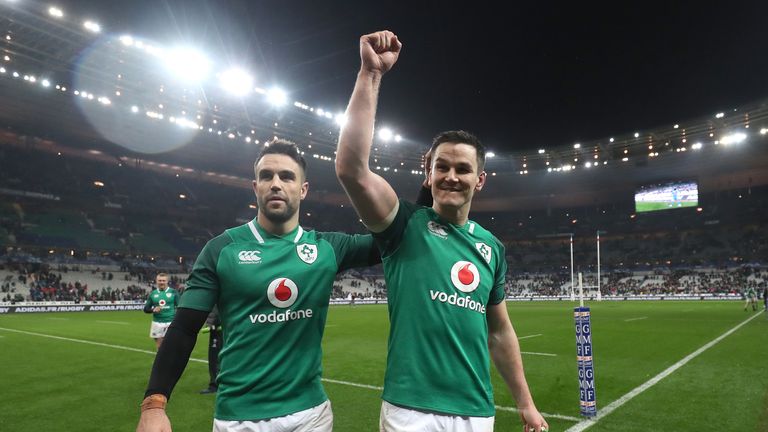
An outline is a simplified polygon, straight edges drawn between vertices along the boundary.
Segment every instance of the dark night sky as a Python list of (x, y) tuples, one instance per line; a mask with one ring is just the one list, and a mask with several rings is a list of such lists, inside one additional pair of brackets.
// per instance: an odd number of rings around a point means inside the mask
[(426, 143), (438, 130), (462, 128), (475, 132), (493, 150), (519, 150), (562, 145), (676, 123), (768, 97), (768, 2), (731, 3), (615, 2), (602, 6), (571, 2), (566, 5), (509, 2), (512, 10), (502, 11), (500, 2), (370, 2), (330, 1), (223, 1), (140, 0), (127, 2), (63, 1), (61, 6), (74, 15), (94, 17), (108, 31), (152, 38), (164, 46), (183, 41), (200, 45), (222, 69), (227, 62), (249, 68), (263, 87), (276, 83), (290, 91), (292, 99), (335, 110), (345, 107), (359, 65), (358, 36), (384, 27), (398, 34), (405, 47), (395, 68), (385, 77), (378, 119), (410, 138)]

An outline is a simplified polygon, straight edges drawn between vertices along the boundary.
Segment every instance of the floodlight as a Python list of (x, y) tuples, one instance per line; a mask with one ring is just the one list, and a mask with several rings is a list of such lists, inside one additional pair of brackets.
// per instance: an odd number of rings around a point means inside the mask
[(725, 145), (742, 143), (740, 142), (744, 141), (747, 137), (747, 135), (741, 132), (737, 132), (722, 137), (719, 142)]
[(200, 82), (206, 78), (210, 69), (210, 62), (203, 54), (196, 50), (188, 47), (182, 47), (171, 50), (166, 57), (166, 67), (178, 78), (186, 82)]
[(380, 139), (386, 142), (390, 141), (393, 137), (393, 133), (390, 129), (386, 128), (383, 128), (379, 130), (378, 135), (379, 139)]
[(335, 115), (335, 120), (336, 124), (342, 127), (346, 124), (347, 118), (345, 114), (343, 113), (339, 113)]
[(237, 96), (243, 96), (249, 92), (250, 92), (253, 86), (253, 78), (244, 70), (237, 68), (233, 68), (223, 72), (220, 76), (220, 86), (226, 91)]
[(58, 18), (62, 18), (64, 15), (62, 10), (58, 8), (54, 7), (50, 7), (48, 10), (49, 14), (54, 17)]
[(101, 28), (99, 24), (89, 20), (85, 21), (83, 25), (85, 29), (91, 32), (95, 33), (99, 33), (101, 32)]
[(128, 35), (121, 35), (119, 39), (121, 43), (122, 43), (126, 46), (131, 46), (134, 44), (134, 40), (132, 36)]
[(494, 152), (490, 151), (486, 153), (486, 157), (489, 158), (494, 158), (496, 156)]
[(273, 87), (267, 92), (266, 97), (269, 103), (277, 107), (284, 106), (287, 102), (287, 96), (285, 92), (281, 89), (276, 87)]

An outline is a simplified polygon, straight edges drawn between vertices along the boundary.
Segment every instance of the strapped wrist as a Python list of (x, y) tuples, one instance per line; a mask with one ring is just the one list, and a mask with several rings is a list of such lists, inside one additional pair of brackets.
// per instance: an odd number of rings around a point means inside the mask
[(142, 401), (141, 405), (141, 412), (151, 409), (162, 409), (164, 410), (167, 404), (167, 399), (165, 395), (159, 394), (153, 394), (148, 396)]

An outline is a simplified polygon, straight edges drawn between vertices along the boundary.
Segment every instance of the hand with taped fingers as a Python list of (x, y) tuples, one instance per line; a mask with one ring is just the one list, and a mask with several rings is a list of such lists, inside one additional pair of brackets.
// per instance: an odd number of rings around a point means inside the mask
[(375, 73), (382, 75), (391, 69), (396, 62), (402, 48), (402, 44), (393, 32), (385, 30), (365, 35), (360, 38), (360, 52), (363, 71)]
[(523, 427), (523, 432), (549, 432), (549, 426), (543, 417), (535, 407), (530, 407), (528, 408), (520, 409), (519, 414), (524, 426)]

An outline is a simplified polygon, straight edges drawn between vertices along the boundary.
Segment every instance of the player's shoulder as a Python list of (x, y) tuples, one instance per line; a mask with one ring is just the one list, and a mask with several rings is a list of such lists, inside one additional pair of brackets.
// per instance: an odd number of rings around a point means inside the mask
[(312, 237), (318, 241), (326, 240), (331, 241), (342, 239), (346, 239), (350, 238), (354, 236), (354, 234), (350, 234), (342, 232), (334, 231), (313, 231), (314, 237)]
[(427, 207), (417, 203), (414, 203), (400, 197), (398, 211), (407, 213), (411, 215), (414, 214), (422, 214), (429, 215), (430, 213), (434, 213), (434, 211), (431, 207)]
[(253, 231), (255, 225), (252, 229), (252, 224), (249, 222), (241, 225), (229, 228), (210, 241), (212, 242), (216, 241), (221, 242), (236, 243), (252, 241), (256, 238)]
[(492, 233), (487, 229), (478, 223), (472, 220), (468, 220), (467, 225), (468, 223), (467, 229), (470, 234), (475, 237), (489, 243), (489, 246), (501, 249), (504, 248), (503, 243)]
[(350, 241), (354, 241), (354, 238), (364, 236), (360, 234), (352, 234), (335, 231), (314, 231), (314, 236), (312, 238), (316, 244), (326, 244), (333, 248), (338, 247), (342, 245), (349, 244)]

